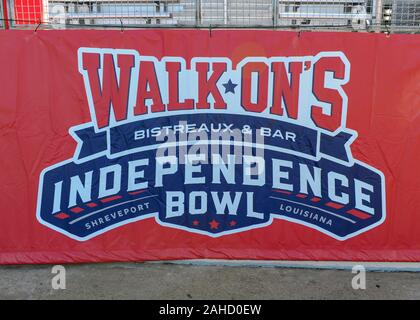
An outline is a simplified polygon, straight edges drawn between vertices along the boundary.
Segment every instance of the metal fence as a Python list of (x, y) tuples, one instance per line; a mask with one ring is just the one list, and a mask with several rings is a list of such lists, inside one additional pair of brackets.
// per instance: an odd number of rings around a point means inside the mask
[(420, 0), (0, 0), (7, 3), (6, 8), (2, 8), (2, 26), (5, 26), (4, 14), (7, 10), (9, 26), (13, 28), (26, 28), (35, 26), (45, 28), (92, 28), (121, 27), (126, 28), (137, 27), (190, 27), (215, 28), (220, 27), (247, 28), (261, 28), (328, 29), (357, 31), (396, 32), (420, 32)]

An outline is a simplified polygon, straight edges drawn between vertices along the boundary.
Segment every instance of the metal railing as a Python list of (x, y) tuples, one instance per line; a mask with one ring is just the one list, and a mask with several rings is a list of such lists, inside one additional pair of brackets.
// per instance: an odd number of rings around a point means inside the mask
[(26, 28), (35, 26), (46, 28), (91, 28), (122, 27), (126, 28), (135, 27), (185, 27), (262, 28), (327, 29), (361, 31), (392, 32), (420, 32), (420, 0), (0, 0), (7, 2), (6, 8), (1, 7), (1, 26), (5, 27), (5, 11), (9, 15), (8, 24), (13, 28)]

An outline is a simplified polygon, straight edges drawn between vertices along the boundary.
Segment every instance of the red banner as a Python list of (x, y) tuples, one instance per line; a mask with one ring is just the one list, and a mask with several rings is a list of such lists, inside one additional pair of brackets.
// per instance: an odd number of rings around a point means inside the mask
[(32, 31), (0, 31), (0, 114), (1, 185), (0, 264), (55, 263), (191, 259), (420, 261), (420, 121), (420, 37), (413, 35), (392, 35), (361, 33), (332, 33), (237, 30)]

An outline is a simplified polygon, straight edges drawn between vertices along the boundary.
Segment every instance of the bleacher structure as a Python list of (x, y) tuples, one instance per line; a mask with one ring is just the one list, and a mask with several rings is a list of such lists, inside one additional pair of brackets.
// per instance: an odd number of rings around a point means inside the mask
[(270, 26), (274, 25), (281, 26), (349, 26), (353, 25), (357, 28), (364, 27), (367, 20), (372, 18), (370, 5), (363, 0), (355, 0), (351, 2), (347, 0), (282, 0), (277, 2), (270, 0), (163, 0), (159, 1), (147, 0), (91, 0), (87, 1), (71, 0), (48, 0), (48, 18), (57, 19), (57, 15), (51, 13), (59, 13), (58, 18), (65, 19), (67, 24), (122, 24), (126, 25), (137, 24), (163, 24), (215, 26), (225, 25), (230, 26)]
[[(265, 27), (288, 28), (340, 28), (354, 30), (403, 30), (413, 32), (420, 32), (420, 0), (38, 0), (42, 8), (38, 11), (42, 12), (41, 17), (37, 18), (40, 22), (57, 27), (62, 26), (92, 26), (96, 27), (121, 26), (166, 27), (164, 26), (187, 27)], [(17, 7), (12, 3), (19, 0), (7, 0), (11, 11)]]

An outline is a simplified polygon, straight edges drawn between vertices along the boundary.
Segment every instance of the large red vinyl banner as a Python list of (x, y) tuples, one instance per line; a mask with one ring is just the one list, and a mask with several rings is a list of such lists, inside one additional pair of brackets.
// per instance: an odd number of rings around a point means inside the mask
[(420, 38), (415, 35), (391, 35), (360, 33), (332, 33), (241, 30), (25, 31), (0, 31), (0, 264), (203, 259), (420, 261)]

